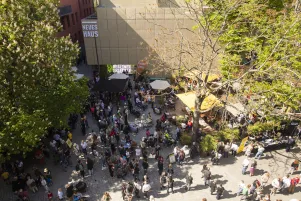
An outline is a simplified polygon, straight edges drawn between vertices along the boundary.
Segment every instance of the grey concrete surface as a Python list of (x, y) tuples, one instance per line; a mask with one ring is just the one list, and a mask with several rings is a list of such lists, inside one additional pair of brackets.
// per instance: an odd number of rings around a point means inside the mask
[[(246, 184), (251, 184), (253, 180), (265, 171), (271, 172), (272, 176), (269, 183), (277, 176), (284, 176), (295, 156), (301, 158), (300, 148), (295, 148), (292, 153), (287, 153), (283, 150), (265, 153), (265, 156), (258, 160), (258, 166), (254, 176), (244, 175), (241, 174), (241, 166), (244, 156), (224, 158), (221, 159), (220, 165), (211, 165), (209, 158), (198, 158), (194, 160), (190, 160), (181, 166), (174, 165), (175, 172), (174, 177), (175, 182), (174, 187), (174, 193), (167, 194), (166, 190), (160, 190), (159, 185), (159, 178), (157, 170), (157, 164), (154, 159), (149, 159), (150, 167), (148, 171), (152, 187), (150, 194), (154, 196), (156, 201), (197, 201), (204, 197), (209, 201), (216, 200), (215, 195), (211, 195), (209, 188), (204, 186), (203, 178), (201, 178), (201, 170), (203, 164), (209, 164), (214, 179), (223, 184), (226, 190), (221, 200), (237, 201), (241, 198), (234, 196), (238, 188), (238, 184), (240, 180), (244, 180)], [(121, 192), (121, 185), (123, 181), (120, 179), (110, 177), (108, 169), (102, 170), (100, 163), (94, 165), (94, 172), (93, 176), (87, 176), (84, 180), (88, 185), (88, 189), (86, 194), (90, 196), (89, 201), (98, 201), (105, 191), (109, 191), (113, 201), (122, 201)], [(42, 170), (46, 167), (52, 171), (53, 177), (53, 184), (50, 189), (56, 197), (58, 188), (63, 188), (67, 182), (78, 178), (71, 175), (75, 168), (76, 159), (73, 155), (73, 166), (68, 168), (67, 172), (62, 171), (61, 166), (55, 166), (51, 158), (47, 160), (45, 165), (39, 165), (36, 161), (29, 159), (24, 162), (26, 166), (26, 172), (32, 172), (32, 166), (35, 165)], [(16, 198), (11, 191), (11, 186), (5, 185), (1, 179), (0, 186), (0, 201), (15, 201)], [(281, 199), (285, 201), (295, 198), (301, 199), (301, 183), (295, 188), (295, 194), (277, 194), (271, 197), (271, 200)], [(30, 193), (30, 201), (42, 201), (47, 200), (47, 195), (43, 189), (39, 189), (37, 194)], [(190, 172), (194, 178), (191, 190), (187, 192), (184, 188), (186, 172)], [(76, 130), (73, 131), (73, 141), (77, 143), (86, 138), (81, 133), (78, 125)], [(89, 114), (87, 115), (90, 127), (87, 131), (98, 131), (95, 120)], [(145, 135), (145, 129), (140, 129), (138, 135), (132, 137), (138, 141)], [(173, 151), (165, 147), (161, 154), (165, 157)], [(154, 120), (160, 117), (152, 113), (149, 106), (145, 113), (151, 112)], [(127, 175), (125, 179), (129, 181), (133, 179), (132, 175)], [(132, 121), (135, 119), (131, 116), (128, 121)], [(167, 163), (165, 159), (165, 168), (167, 168)], [(146, 200), (134, 198), (133, 200)], [(141, 172), (140, 178), (143, 177)], [(153, 127), (150, 132), (153, 132)], [(300, 174), (300, 171), (295, 173)]]

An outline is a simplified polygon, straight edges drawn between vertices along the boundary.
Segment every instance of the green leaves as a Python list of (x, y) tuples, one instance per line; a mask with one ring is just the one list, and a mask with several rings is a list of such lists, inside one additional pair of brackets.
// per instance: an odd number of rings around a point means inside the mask
[[(89, 94), (87, 84), (85, 79), (74, 82), (73, 74), (71, 68), (74, 64), (79, 52), (78, 45), (72, 43), (69, 37), (59, 38), (55, 36), (60, 28), (59, 18), (57, 10), (58, 0), (37, 1), (29, 0), (19, 0), (21, 1), (0, 2), (0, 78), (2, 81), (0, 85), (0, 153), (6, 152), (10, 154), (26, 153), (34, 148), (45, 134), (47, 129), (52, 126), (57, 127), (66, 126), (69, 113), (77, 113), (81, 111), (83, 102), (85, 102)], [(10, 155), (5, 155), (0, 159), (4, 159)]]

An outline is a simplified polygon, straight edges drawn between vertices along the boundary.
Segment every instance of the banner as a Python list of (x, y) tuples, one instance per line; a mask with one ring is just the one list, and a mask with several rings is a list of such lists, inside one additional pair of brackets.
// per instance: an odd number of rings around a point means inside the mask
[(241, 142), (241, 143), (237, 151), (237, 153), (239, 153), (243, 151), (246, 143), (248, 139), (248, 137), (245, 137)]

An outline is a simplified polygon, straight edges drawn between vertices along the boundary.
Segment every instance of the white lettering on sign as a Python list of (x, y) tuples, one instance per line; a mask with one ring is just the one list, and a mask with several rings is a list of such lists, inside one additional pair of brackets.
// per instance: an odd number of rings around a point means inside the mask
[(93, 24), (95, 23), (91, 24), (83, 24), (82, 26), (83, 32), (83, 36), (86, 38), (92, 37), (96, 37), (100, 36), (98, 34), (98, 28), (97, 24)]

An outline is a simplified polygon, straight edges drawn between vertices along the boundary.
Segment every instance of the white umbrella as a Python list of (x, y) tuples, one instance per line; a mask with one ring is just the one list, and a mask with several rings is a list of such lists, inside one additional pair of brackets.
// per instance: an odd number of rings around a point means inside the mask
[(78, 80), (82, 78), (83, 76), (84, 78), (84, 74), (75, 74), (75, 79), (73, 80)]
[(163, 90), (169, 87), (170, 87), (170, 85), (167, 81), (163, 80), (156, 80), (150, 83), (150, 84), (153, 89), (159, 90)]
[(121, 73), (116, 73), (112, 75), (108, 78), (111, 79), (127, 79), (129, 76), (125, 74)]
[(71, 68), (73, 72), (77, 72), (78, 70), (79, 69), (75, 66), (71, 67)]

